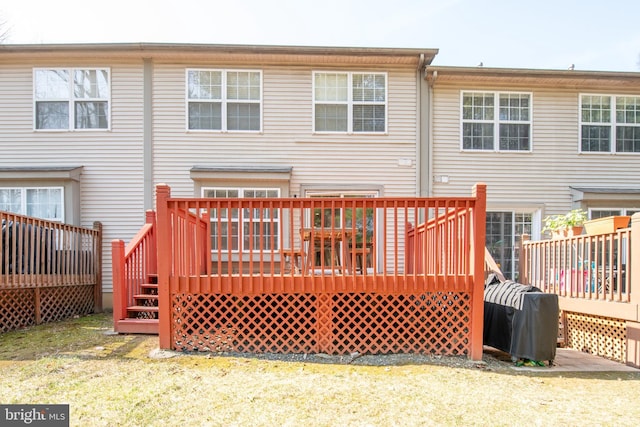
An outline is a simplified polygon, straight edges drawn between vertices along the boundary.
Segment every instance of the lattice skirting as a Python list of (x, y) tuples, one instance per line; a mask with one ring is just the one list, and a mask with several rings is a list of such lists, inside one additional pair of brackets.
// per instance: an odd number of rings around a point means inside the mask
[[(39, 289), (39, 304), (40, 322), (46, 322), (57, 321), (77, 315), (85, 315), (94, 311), (94, 285), (78, 285), (76, 286), (44, 287)], [(0, 289), (0, 331), (5, 332), (37, 324), (36, 307), (36, 289), (32, 288)]]
[(317, 294), (269, 294), (245, 296), (221, 294), (172, 294), (172, 349), (186, 351), (230, 351), (260, 353), (315, 353), (344, 354), (355, 352), (370, 354), (401, 353), (431, 353), (445, 355), (468, 355), (470, 344), (471, 298), (467, 293), (440, 292), (438, 293), (398, 295), (363, 293)]
[(626, 326), (624, 321), (616, 319), (571, 312), (565, 312), (566, 323), (564, 326), (566, 336), (567, 346), (570, 348), (625, 363), (626, 359)]
[(36, 323), (35, 308), (35, 290), (32, 288), (28, 289), (0, 289), (0, 331), (5, 332), (33, 325)]

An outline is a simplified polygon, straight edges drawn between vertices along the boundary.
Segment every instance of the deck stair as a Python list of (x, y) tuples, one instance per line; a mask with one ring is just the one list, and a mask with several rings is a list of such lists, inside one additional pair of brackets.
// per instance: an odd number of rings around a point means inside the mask
[(125, 333), (158, 334), (158, 327), (159, 323), (158, 318), (158, 279), (156, 274), (149, 274), (147, 283), (142, 284), (140, 293), (133, 296), (135, 302), (134, 305), (127, 306), (127, 318), (118, 321), (118, 332)]

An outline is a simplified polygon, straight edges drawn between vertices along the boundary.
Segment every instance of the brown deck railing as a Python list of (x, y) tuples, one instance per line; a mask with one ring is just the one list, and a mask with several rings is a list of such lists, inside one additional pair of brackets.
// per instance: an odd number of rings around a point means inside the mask
[(549, 240), (533, 241), (523, 239), (521, 265), (521, 280), (537, 287), (546, 292), (564, 297), (629, 303), (632, 289), (631, 280), (631, 228), (620, 229), (613, 233), (594, 235), (583, 235)]
[(0, 211), (1, 232), (0, 237), (0, 305), (7, 308), (3, 313), (0, 330), (7, 330), (94, 311), (101, 311), (102, 303), (101, 274), (101, 223), (94, 223), (94, 229), (84, 228)]
[[(480, 184), (472, 197), (443, 199), (416, 198), (202, 199), (171, 198), (168, 186), (157, 186), (157, 221), (160, 340), (161, 348), (193, 350), (220, 349), (261, 352), (347, 352), (356, 349), (371, 353), (410, 351), (466, 354), (475, 359), (482, 356), (482, 317), (484, 245), (485, 186)], [(423, 222), (425, 218), (434, 218), (424, 226), (424, 238), (413, 233), (407, 224)], [(425, 247), (416, 251), (416, 236)]]
[(531, 242), (526, 235), (522, 237), (520, 264), (520, 282), (538, 287), (545, 292), (557, 294), (562, 315), (562, 330), (561, 337), (564, 345), (581, 351), (585, 351), (636, 366), (640, 366), (640, 292), (640, 214), (635, 214), (631, 219), (631, 227), (604, 234), (586, 235)]

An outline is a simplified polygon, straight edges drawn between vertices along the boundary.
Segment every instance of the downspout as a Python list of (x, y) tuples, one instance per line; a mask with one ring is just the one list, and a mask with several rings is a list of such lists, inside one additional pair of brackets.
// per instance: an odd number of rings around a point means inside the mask
[(421, 54), (418, 66), (416, 71), (417, 77), (417, 132), (416, 155), (416, 196), (423, 197), (429, 195), (429, 189), (425, 185), (426, 178), (431, 174), (429, 170), (423, 170), (423, 165), (427, 165), (427, 169), (429, 162), (428, 143), (429, 125), (427, 121), (428, 117), (428, 107), (429, 103), (428, 90), (425, 89), (425, 79), (424, 72), (426, 68), (424, 54)]
[(438, 73), (434, 71), (431, 81), (429, 81), (426, 68), (425, 66), (425, 81), (427, 85), (427, 96), (428, 110), (426, 119), (428, 124), (428, 133), (426, 137), (426, 152), (427, 171), (425, 179), (426, 196), (433, 196), (433, 181), (432, 177), (433, 173), (433, 130), (433, 86)]
[(152, 113), (153, 65), (151, 58), (143, 58), (143, 182), (143, 202), (145, 211), (150, 210), (154, 208), (153, 164), (153, 140)]

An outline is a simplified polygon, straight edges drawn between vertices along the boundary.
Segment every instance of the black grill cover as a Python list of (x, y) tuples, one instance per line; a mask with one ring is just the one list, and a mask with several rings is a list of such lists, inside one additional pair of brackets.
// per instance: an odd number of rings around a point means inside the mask
[(559, 304), (557, 295), (543, 293), (537, 287), (523, 285), (510, 281), (500, 282), (490, 276), (485, 287), (484, 300), (484, 327), (483, 340), (484, 344), (509, 353), (515, 359), (527, 359), (539, 361), (551, 361), (555, 359), (558, 331)]

